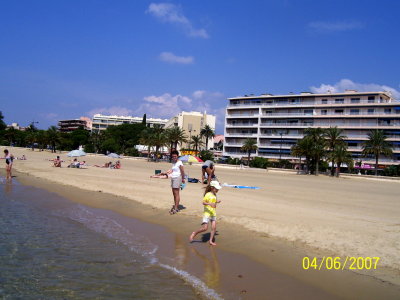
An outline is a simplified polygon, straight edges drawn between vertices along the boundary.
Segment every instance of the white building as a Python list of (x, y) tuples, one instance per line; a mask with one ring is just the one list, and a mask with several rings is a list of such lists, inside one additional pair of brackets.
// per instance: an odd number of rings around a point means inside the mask
[[(141, 123), (143, 119), (142, 117), (122, 116), (117, 116), (115, 115), (109, 116), (98, 114), (94, 114), (92, 122), (92, 131), (98, 132), (102, 130), (106, 130), (110, 126), (114, 126), (124, 124)], [(158, 124), (164, 127), (168, 120), (167, 119), (147, 118), (146, 121), (147, 125), (151, 127)]]
[(229, 98), (229, 103), (226, 109), (224, 155), (235, 157), (241, 157), (246, 155), (240, 149), (247, 138), (251, 138), (257, 141), (258, 150), (252, 155), (274, 159), (294, 159), (291, 155), (291, 148), (297, 141), (303, 137), (303, 130), (309, 127), (316, 128), (327, 128), (336, 126), (344, 130), (349, 150), (356, 161), (361, 160), (365, 162), (374, 163), (373, 159), (361, 158), (362, 143), (367, 140), (367, 132), (376, 129), (382, 129), (393, 146), (393, 158), (381, 158), (379, 162), (387, 165), (400, 163), (400, 102), (393, 99), (389, 92), (359, 92), (352, 90), (348, 90), (342, 93), (315, 94), (309, 93), (282, 95), (276, 95), (264, 94), (260, 96), (249, 96)]
[[(216, 117), (213, 115), (208, 115), (205, 111), (204, 113), (198, 112), (187, 112), (183, 111), (177, 115), (173, 117), (166, 123), (165, 128), (170, 128), (174, 126), (177, 126), (183, 130), (184, 130), (189, 140), (190, 140), (192, 136), (200, 135), (200, 131), (205, 125), (209, 125), (215, 132)], [(209, 149), (213, 147), (213, 140), (211, 137), (208, 142), (208, 147)], [(189, 144), (187, 143), (181, 146), (180, 148), (189, 148)]]

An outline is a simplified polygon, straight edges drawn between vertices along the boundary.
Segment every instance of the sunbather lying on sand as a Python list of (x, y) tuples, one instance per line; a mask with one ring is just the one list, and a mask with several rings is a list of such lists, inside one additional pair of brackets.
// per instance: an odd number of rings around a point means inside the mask
[(158, 173), (160, 174), (150, 176), (150, 178), (156, 178), (167, 179), (171, 177), (172, 170), (171, 169), (169, 170), (164, 173)]

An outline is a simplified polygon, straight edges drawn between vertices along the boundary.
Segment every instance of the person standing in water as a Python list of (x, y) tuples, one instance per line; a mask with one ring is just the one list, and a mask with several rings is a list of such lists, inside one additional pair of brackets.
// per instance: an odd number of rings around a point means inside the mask
[(178, 160), (179, 155), (179, 151), (175, 150), (171, 152), (172, 165), (171, 182), (171, 186), (174, 199), (174, 204), (170, 210), (170, 214), (174, 214), (178, 212), (179, 212), (180, 194), (181, 184), (185, 184), (185, 174), (182, 161)]
[(192, 232), (189, 238), (189, 241), (192, 242), (196, 235), (203, 232), (207, 231), (208, 227), (208, 223), (211, 222), (211, 230), (209, 244), (215, 246), (214, 238), (216, 231), (216, 209), (217, 203), (219, 203), (222, 201), (217, 201), (216, 193), (222, 188), (218, 181), (211, 181), (209, 185), (207, 186), (204, 194), (203, 203), (204, 209), (202, 226), (196, 231)]
[(4, 157), (6, 164), (6, 179), (11, 179), (12, 177), (12, 168), (14, 157), (6, 148), (4, 151), (5, 156)]

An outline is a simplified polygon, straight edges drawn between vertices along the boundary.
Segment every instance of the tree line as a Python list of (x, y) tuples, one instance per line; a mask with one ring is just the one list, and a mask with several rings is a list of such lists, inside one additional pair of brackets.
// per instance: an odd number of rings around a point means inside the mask
[[(346, 165), (351, 170), (354, 166), (354, 160), (351, 154), (348, 150), (348, 146), (345, 140), (348, 137), (343, 134), (343, 130), (336, 127), (331, 127), (326, 129), (318, 128), (307, 128), (304, 132), (304, 137), (291, 147), (291, 156), (299, 158), (299, 165), (301, 165), (301, 158), (305, 159), (306, 171), (312, 174), (318, 175), (321, 163), (331, 163), (331, 167), (330, 172), (331, 176), (339, 176), (341, 166)], [(361, 153), (362, 157), (374, 158), (375, 162), (375, 176), (378, 172), (379, 157), (383, 155), (387, 157), (391, 157), (393, 153), (391, 143), (387, 141), (387, 137), (382, 130), (373, 130), (368, 133), (368, 139), (362, 145), (362, 149)], [(250, 138), (245, 140), (241, 150), (247, 153), (248, 157), (248, 162), (250, 162), (250, 155), (258, 149), (256, 140)], [(257, 162), (261, 162), (260, 157)]]
[[(90, 131), (80, 128), (70, 132), (60, 132), (56, 126), (51, 126), (46, 130), (42, 130), (35, 127), (33, 123), (24, 131), (18, 130), (12, 127), (8, 128), (4, 122), (2, 113), (0, 111), (0, 144), (5, 145), (11, 145), (21, 147), (29, 147), (33, 150), (51, 149), (52, 152), (61, 151), (70, 151), (76, 149), (82, 145), (85, 151), (91, 153), (101, 153), (114, 152), (120, 154), (132, 156), (139, 156), (140, 154), (136, 147), (138, 145), (143, 145), (147, 147), (148, 153), (154, 152), (156, 158), (158, 158), (162, 148), (167, 147), (170, 151), (180, 145), (187, 144), (191, 150), (198, 152), (208, 148), (209, 139), (215, 137), (215, 132), (209, 125), (205, 125), (201, 130), (199, 135), (195, 135), (188, 138), (184, 130), (178, 127), (173, 127), (165, 129), (160, 125), (155, 125), (151, 128), (146, 122), (146, 115), (144, 115), (142, 123), (132, 124), (123, 124), (115, 126), (110, 126), (104, 131)], [(209, 152), (202, 153), (209, 156)]]

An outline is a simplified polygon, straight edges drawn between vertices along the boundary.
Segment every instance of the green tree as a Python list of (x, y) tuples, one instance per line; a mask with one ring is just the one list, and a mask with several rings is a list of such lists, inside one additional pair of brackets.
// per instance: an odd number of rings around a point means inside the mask
[(165, 134), (166, 142), (169, 143), (170, 151), (170, 158), (171, 156), (171, 152), (173, 148), (177, 149), (178, 144), (183, 144), (181, 143), (187, 142), (187, 137), (184, 130), (177, 126), (175, 126), (165, 130)]
[(298, 157), (300, 158), (300, 162), (301, 164), (301, 157), (305, 157), (306, 161), (307, 174), (308, 174), (311, 168), (311, 159), (313, 144), (311, 140), (311, 139), (306, 138), (302, 138), (293, 146), (291, 150), (293, 156)]
[(140, 136), (140, 137), (139, 141), (141, 145), (147, 146), (148, 149), (147, 154), (148, 152), (147, 158), (148, 156), (148, 161), (150, 161), (151, 147), (154, 146), (154, 145), (152, 137), (152, 133), (153, 129), (151, 128), (147, 128), (143, 130)]
[(251, 153), (257, 150), (258, 149), (257, 144), (257, 140), (249, 138), (247, 138), (244, 142), (243, 147), (242, 145), (241, 150), (246, 152), (248, 155), (248, 166), (250, 166), (250, 159)]
[(213, 129), (208, 125), (205, 125), (204, 128), (202, 128), (200, 132), (200, 136), (203, 138), (205, 138), (206, 148), (207, 151), (208, 149), (208, 143), (209, 139), (215, 137), (215, 133)]
[(311, 144), (310, 155), (312, 159), (313, 164), (315, 167), (315, 176), (319, 175), (319, 162), (323, 157), (325, 155), (326, 141), (324, 137), (324, 131), (323, 129), (318, 127), (319, 128), (309, 128), (305, 129), (305, 135), (304, 139), (308, 139), (309, 140)]
[(57, 146), (60, 142), (60, 136), (58, 130), (56, 126), (50, 126), (47, 131), (46, 133), (47, 135), (47, 140), (51, 147), (51, 152), (54, 153), (56, 152), (56, 144)]
[(152, 129), (153, 129), (151, 135), (152, 142), (155, 147), (155, 151), (156, 161), (158, 161), (158, 156), (160, 148), (161, 148), (167, 145), (168, 143), (168, 141), (164, 130), (161, 125), (157, 124), (155, 124)]
[(362, 153), (364, 156), (373, 155), (375, 158), (375, 175), (379, 174), (378, 173), (378, 164), (379, 156), (382, 155), (386, 156), (390, 156), (393, 154), (392, 147), (390, 143), (386, 141), (387, 137), (385, 135), (382, 130), (374, 130), (368, 133), (368, 140), (363, 144), (363, 148)]
[(26, 138), (27, 143), (31, 146), (32, 151), (34, 151), (35, 142), (36, 144), (37, 142), (37, 134), (36, 132), (31, 130), (31, 131), (28, 132)]
[(344, 163), (348, 166), (349, 169), (353, 169), (354, 163), (351, 153), (347, 150), (347, 146), (343, 143), (341, 144), (337, 144), (334, 149), (333, 151), (328, 154), (328, 158), (332, 163), (333, 165), (333, 161), (335, 161), (337, 165), (335, 174), (337, 178), (338, 176), (339, 178), (341, 164)]
[(4, 136), (7, 141), (8, 141), (9, 145), (14, 144), (16, 140), (18, 132), (19, 131), (12, 127), (8, 128), (4, 131)]
[[(347, 137), (343, 135), (343, 131), (342, 129), (338, 129), (336, 125), (335, 127), (331, 127), (325, 130), (324, 135), (324, 136), (326, 140), (326, 145), (329, 153), (334, 152), (336, 147), (345, 143), (344, 140)], [(331, 158), (332, 167), (331, 168), (331, 176), (334, 176), (335, 172), (335, 155), (332, 155)]]
[(201, 137), (199, 135), (195, 135), (191, 137), (191, 139), (190, 143), (193, 147), (194, 148), (196, 153), (198, 153), (199, 148), (204, 145), (204, 142), (203, 142)]
[(4, 117), (2, 113), (2, 111), (0, 111), (0, 130), (5, 130), (7, 127), (6, 123), (3, 121)]
[(203, 150), (201, 151), (200, 151), (199, 155), (200, 159), (202, 159), (204, 161), (209, 160), (214, 161), (214, 156), (212, 152), (208, 150)]

